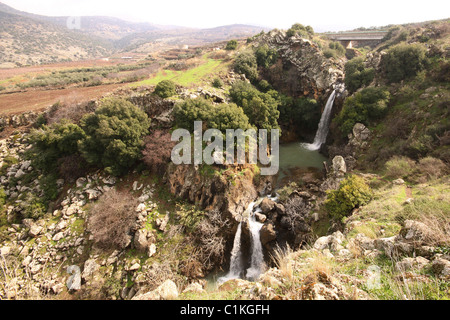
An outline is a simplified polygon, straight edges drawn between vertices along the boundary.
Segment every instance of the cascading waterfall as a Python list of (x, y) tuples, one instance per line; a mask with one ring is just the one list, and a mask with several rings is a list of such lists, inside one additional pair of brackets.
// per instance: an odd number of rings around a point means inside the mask
[(336, 90), (334, 90), (330, 96), (328, 100), (324, 111), (322, 115), (316, 135), (313, 144), (307, 144), (305, 143), (301, 145), (308, 150), (316, 150), (320, 149), (321, 145), (325, 142), (328, 134), (329, 128), (329, 124), (331, 113), (336, 95)]
[(253, 281), (257, 280), (262, 272), (262, 268), (264, 260), (263, 251), (261, 242), (260, 237), (260, 231), (263, 225), (263, 224), (256, 221), (254, 212), (249, 218), (249, 226), (251, 237), (251, 263), (250, 268), (247, 269), (246, 278)]
[[(263, 224), (257, 221), (254, 213), (262, 211), (260, 208), (254, 208), (262, 202), (263, 198), (258, 200), (249, 204), (243, 215), (243, 216), (248, 217), (248, 222), (251, 240), (251, 257), (250, 266), (246, 271), (244, 268), (242, 258), (241, 242), (242, 228), (242, 221), (238, 226), (234, 239), (230, 262), (230, 270), (226, 275), (218, 279), (217, 283), (223, 283), (232, 279), (242, 278), (245, 272), (245, 278), (249, 280), (254, 281), (258, 279), (263, 270), (264, 260), (263, 250), (260, 238), (260, 232)], [(277, 198), (268, 198), (276, 202)]]

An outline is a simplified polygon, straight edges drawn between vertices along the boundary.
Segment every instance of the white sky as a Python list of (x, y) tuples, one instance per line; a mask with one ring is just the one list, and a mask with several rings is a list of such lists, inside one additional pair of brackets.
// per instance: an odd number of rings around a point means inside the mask
[(53, 16), (73, 16), (94, 15), (111, 16), (137, 22), (148, 22), (156, 24), (205, 28), (238, 23), (284, 29), (289, 28), (292, 24), (297, 22), (307, 25), (311, 25), (316, 31), (328, 31), (345, 30), (360, 27), (382, 26), (390, 24), (396, 24), (450, 18), (450, 0), (428, 0), (424, 1), (412, 0), (379, 0), (375, 1), (351, 0), (296, 0), (224, 0), (220, 1), (208, 0), (124, 0), (120, 1), (114, 0), (0, 0), (2, 2), (16, 9), (37, 14)]

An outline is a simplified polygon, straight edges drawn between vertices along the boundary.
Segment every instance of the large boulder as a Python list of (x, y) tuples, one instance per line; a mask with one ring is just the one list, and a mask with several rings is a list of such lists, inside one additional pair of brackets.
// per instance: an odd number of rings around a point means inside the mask
[(268, 224), (264, 224), (260, 232), (260, 238), (261, 242), (264, 246), (268, 243), (276, 239), (276, 232), (273, 224), (271, 223), (266, 223)]
[(175, 283), (171, 280), (167, 280), (156, 289), (150, 292), (143, 294), (139, 294), (132, 298), (132, 300), (173, 300), (177, 299), (179, 294), (178, 289)]
[(264, 198), (261, 203), (260, 206), (262, 213), (266, 215), (274, 209), (276, 204), (275, 202), (267, 198)]

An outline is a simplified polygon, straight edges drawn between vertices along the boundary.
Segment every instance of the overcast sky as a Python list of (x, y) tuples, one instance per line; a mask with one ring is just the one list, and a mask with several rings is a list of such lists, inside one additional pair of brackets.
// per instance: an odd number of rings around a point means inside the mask
[(224, 0), (220, 1), (208, 0), (161, 0), (157, 1), (149, 0), (47, 0), (0, 0), (2, 2), (16, 9), (42, 15), (57, 16), (73, 16), (94, 15), (111, 16), (137, 22), (148, 22), (156, 24), (204, 28), (233, 24), (249, 24), (274, 28), (286, 29), (296, 22), (311, 26), (318, 31), (328, 31), (345, 30), (360, 27), (366, 27), (441, 19), (450, 17), (450, 0), (428, 0), (424, 1), (386, 0), (369, 1), (355, 0), (299, 0), (295, 1), (289, 0)]

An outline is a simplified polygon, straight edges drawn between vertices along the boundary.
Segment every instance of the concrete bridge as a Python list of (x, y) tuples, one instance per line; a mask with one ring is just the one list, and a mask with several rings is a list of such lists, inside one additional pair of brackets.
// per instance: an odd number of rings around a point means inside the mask
[(369, 46), (373, 47), (380, 43), (381, 41), (386, 35), (388, 31), (357, 31), (353, 32), (326, 33), (325, 34), (332, 40), (341, 42), (344, 47), (349, 48), (365, 46)]

